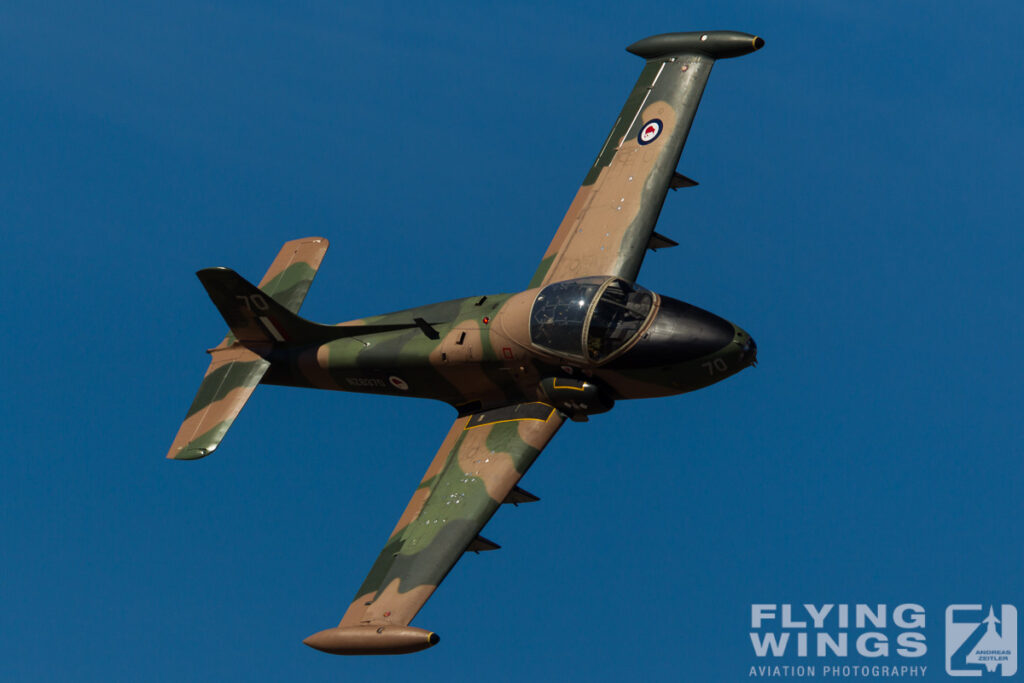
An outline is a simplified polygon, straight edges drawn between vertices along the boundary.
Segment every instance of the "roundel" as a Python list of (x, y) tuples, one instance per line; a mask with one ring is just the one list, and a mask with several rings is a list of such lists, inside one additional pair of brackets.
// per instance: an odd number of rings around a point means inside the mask
[(663, 127), (663, 122), (659, 119), (655, 118), (650, 120), (643, 124), (637, 138), (639, 144), (644, 145), (649, 144), (659, 137)]
[(394, 387), (402, 391), (407, 391), (409, 388), (408, 384), (402, 379), (399, 377), (393, 375), (389, 377), (389, 383)]

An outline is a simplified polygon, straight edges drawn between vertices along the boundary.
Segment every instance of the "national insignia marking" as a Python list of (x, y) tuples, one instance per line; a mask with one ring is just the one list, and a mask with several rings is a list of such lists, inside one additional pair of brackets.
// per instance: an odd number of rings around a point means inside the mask
[(403, 391), (407, 391), (409, 388), (409, 386), (404, 380), (397, 376), (393, 375), (389, 377), (389, 383), (396, 388)]
[(651, 119), (643, 125), (638, 135), (638, 140), (639, 144), (644, 145), (651, 143), (660, 135), (663, 125), (661, 119)]

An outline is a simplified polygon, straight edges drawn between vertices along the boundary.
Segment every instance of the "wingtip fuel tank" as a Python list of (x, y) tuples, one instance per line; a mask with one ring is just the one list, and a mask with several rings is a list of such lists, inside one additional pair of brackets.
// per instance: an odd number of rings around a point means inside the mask
[(759, 37), (745, 33), (733, 31), (704, 31), (702, 32), (683, 32), (659, 34), (638, 41), (626, 48), (628, 52), (647, 59), (653, 59), (680, 54), (701, 54), (716, 59), (742, 56), (760, 49), (766, 43)]
[(402, 654), (420, 651), (436, 645), (440, 639), (436, 633), (410, 626), (382, 624), (369, 624), (358, 626), (342, 626), (326, 629), (307, 637), (303, 642), (310, 647), (331, 654), (351, 655), (374, 654)]

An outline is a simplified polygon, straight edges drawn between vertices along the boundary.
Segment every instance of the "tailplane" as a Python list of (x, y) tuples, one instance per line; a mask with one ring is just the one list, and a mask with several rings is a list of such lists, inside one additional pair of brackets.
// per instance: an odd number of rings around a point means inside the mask
[[(193, 402), (166, 457), (173, 459), (188, 460), (202, 458), (215, 450), (271, 364), (245, 345), (234, 330), (215, 348), (209, 351), (212, 359)], [(295, 318), (329, 245), (327, 239), (315, 237), (291, 241), (285, 244), (261, 281), (259, 290), (228, 269), (208, 269), (214, 272), (205, 280), (200, 270), (200, 279), (233, 329), (232, 320), (247, 320), (239, 312), (232, 310), (230, 319), (218, 300), (224, 301), (225, 289), (232, 295), (248, 297), (245, 302), (235, 298), (235, 308), (254, 305), (257, 300), (281, 315)], [(234, 278), (246, 286), (231, 285)], [(243, 324), (238, 330), (248, 330)]]

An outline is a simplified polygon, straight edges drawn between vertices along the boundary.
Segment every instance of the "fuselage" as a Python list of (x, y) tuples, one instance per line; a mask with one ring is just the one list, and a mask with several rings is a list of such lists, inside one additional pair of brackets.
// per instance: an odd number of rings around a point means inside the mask
[[(403, 324), (419, 320), (418, 327), (343, 338), (321, 345), (284, 351), (270, 357), (272, 363), (263, 383), (436, 399), (467, 412), (527, 401), (547, 401), (579, 415), (607, 410), (615, 400), (666, 396), (696, 390), (723, 379), (756, 362), (756, 347), (750, 335), (737, 326), (707, 311), (612, 278), (586, 278), (510, 294), (483, 295), (448, 301), (343, 323), (348, 326)], [(601, 317), (604, 310), (626, 311), (627, 304), (636, 310), (617, 326)]]

